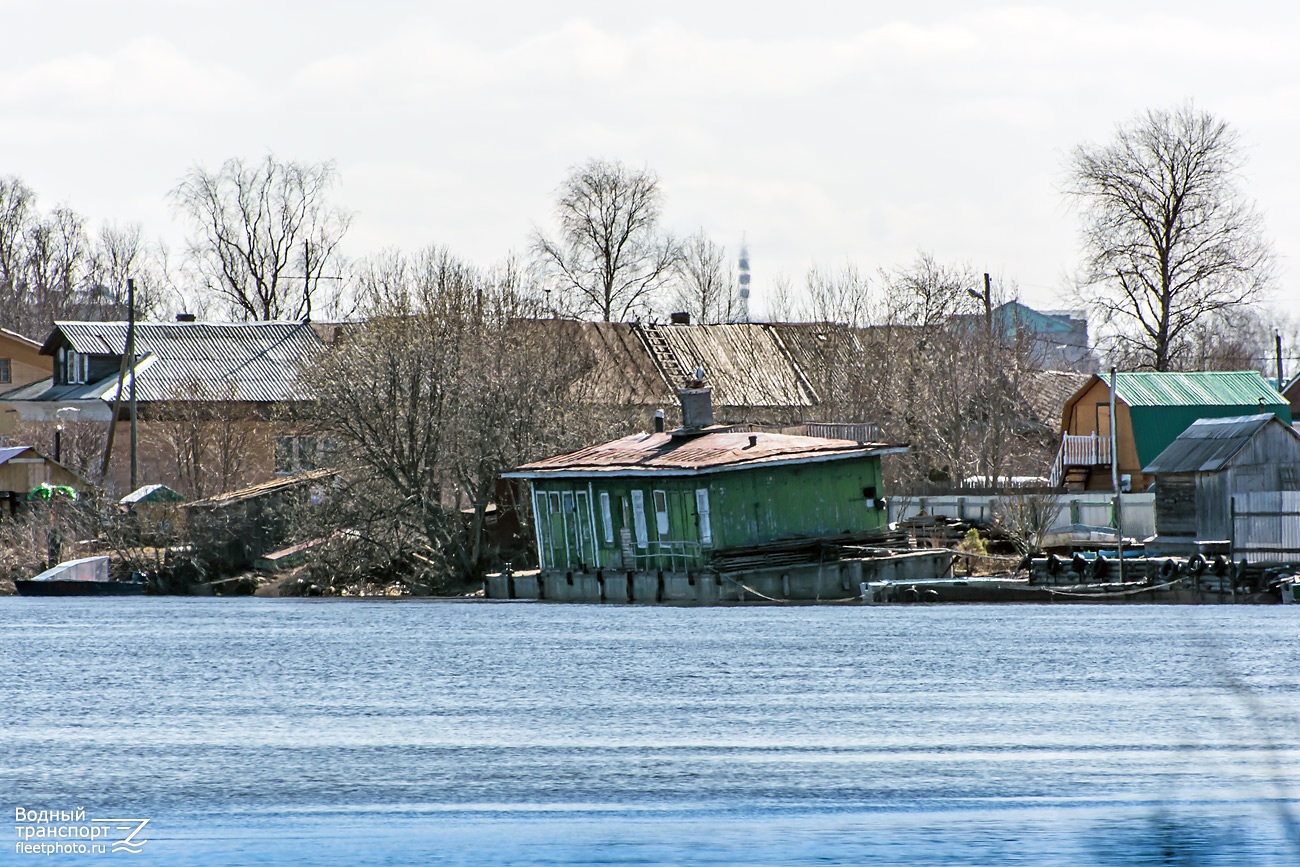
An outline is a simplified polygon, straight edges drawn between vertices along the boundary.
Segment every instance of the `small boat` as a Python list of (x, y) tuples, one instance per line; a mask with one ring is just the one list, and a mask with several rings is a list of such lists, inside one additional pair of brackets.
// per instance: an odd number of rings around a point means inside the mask
[(109, 578), (109, 558), (105, 556), (96, 556), (63, 562), (30, 579), (15, 579), (16, 592), (21, 596), (110, 596), (143, 595), (146, 586), (144, 581), (114, 581)]

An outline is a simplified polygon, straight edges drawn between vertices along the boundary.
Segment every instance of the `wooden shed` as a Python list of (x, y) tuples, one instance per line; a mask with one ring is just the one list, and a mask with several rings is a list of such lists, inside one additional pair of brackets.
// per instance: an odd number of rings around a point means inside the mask
[(90, 484), (87, 480), (61, 464), (40, 454), (34, 447), (28, 446), (0, 447), (0, 515), (12, 515), (32, 489), (43, 483), (72, 487), (77, 490), (84, 490)]
[(1164, 545), (1171, 541), (1225, 541), (1232, 538), (1232, 499), (1234, 495), (1300, 490), (1300, 433), (1270, 412), (1256, 415), (1198, 420), (1192, 424), (1142, 470), (1155, 478), (1155, 519), (1158, 544)]
[[(1122, 489), (1144, 492), (1153, 480), (1144, 468), (1152, 461), (1197, 419), (1232, 418), (1271, 411), (1287, 424), (1293, 419), (1286, 400), (1256, 371), (1211, 372), (1121, 372), (1116, 375), (1114, 457)], [(1051, 483), (1073, 490), (1109, 490), (1112, 486), (1112, 456), (1109, 379), (1094, 375), (1065, 403), (1062, 412), (1060, 449), (1050, 472)]]

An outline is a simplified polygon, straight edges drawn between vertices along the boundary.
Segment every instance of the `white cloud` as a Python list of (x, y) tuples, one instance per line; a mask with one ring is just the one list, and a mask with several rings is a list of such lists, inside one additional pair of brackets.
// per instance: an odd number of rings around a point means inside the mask
[[(1043, 287), (1056, 285), (1075, 248), (1075, 229), (1053, 185), (1072, 146), (1105, 137), (1134, 112), (1191, 98), (1238, 126), (1252, 146), (1246, 172), (1279, 239), (1300, 236), (1287, 196), (1299, 123), (1288, 110), (1300, 89), (1296, 22), (1242, 12), (1231, 19), (1181, 3), (1132, 9), (1104, 3), (953, 4), (937, 11), (820, 8), (791, 23), (786, 9), (752, 9), (728, 22), (659, 7), (643, 15), (594, 4), (570, 14), (520, 7), (521, 24), (503, 19), (507, 4), (449, 14), (435, 3), (422, 19), (402, 18), (383, 4), (355, 14), (377, 19), (346, 31), (344, 13), (324, 11), (314, 38), (284, 39), (303, 10), (266, 6), (267, 29), (229, 50), (194, 17), (187, 27), (140, 24), (127, 39), (75, 39), (31, 63), (0, 59), (0, 140), (10, 161), (1, 171), (67, 178), (70, 202), (109, 215), (123, 188), (162, 197), (189, 163), (273, 152), (292, 159), (339, 159), (342, 203), (360, 211), (349, 243), (356, 248), (444, 241), (489, 259), (526, 244), (530, 226), (548, 221), (550, 196), (568, 166), (594, 155), (655, 169), (667, 193), (666, 221), (681, 232), (705, 226), (731, 248), (748, 230), (757, 271), (784, 270), (798, 281), (809, 262), (855, 258), (867, 269), (904, 263), (919, 247)], [(106, 167), (121, 163), (122, 148), (152, 148), (133, 177), (112, 180), (74, 165), (90, 139)], [(77, 188), (116, 183), (116, 196)]]

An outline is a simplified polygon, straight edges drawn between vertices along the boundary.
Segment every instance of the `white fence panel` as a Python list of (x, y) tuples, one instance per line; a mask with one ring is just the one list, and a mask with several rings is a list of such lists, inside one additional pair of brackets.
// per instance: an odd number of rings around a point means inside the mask
[[(896, 522), (923, 514), (946, 517), (973, 523), (993, 523), (999, 500), (1017, 496), (1045, 497), (1041, 494), (1018, 495), (1009, 493), (1002, 495), (983, 495), (961, 496), (957, 495), (889, 497), (889, 521)], [(1114, 526), (1114, 495), (1108, 492), (1063, 493), (1059, 494), (1060, 517), (1058, 526), (1074, 524), (1103, 527)], [(1155, 535), (1154, 494), (1120, 494), (1124, 535), (1140, 540)]]

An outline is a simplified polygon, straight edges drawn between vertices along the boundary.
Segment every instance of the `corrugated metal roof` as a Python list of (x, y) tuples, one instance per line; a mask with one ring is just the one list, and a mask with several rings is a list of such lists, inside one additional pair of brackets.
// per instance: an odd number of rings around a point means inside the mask
[(1190, 425), (1144, 469), (1145, 474), (1211, 472), (1223, 469), (1237, 453), (1246, 447), (1254, 436), (1268, 424), (1275, 423), (1289, 431), (1300, 440), (1300, 435), (1273, 414), (1252, 415), (1198, 420)]
[(330, 478), (338, 474), (338, 469), (323, 468), (287, 476), (283, 476), (244, 488), (181, 504), (181, 508), (198, 511), (225, 508), (296, 487)]
[(1268, 406), (1285, 402), (1277, 391), (1268, 385), (1261, 374), (1255, 371), (1236, 372), (1125, 372), (1116, 374), (1116, 398), (1131, 407), (1148, 406), (1252, 406), (1261, 404)]
[(164, 484), (151, 484), (140, 487), (120, 499), (118, 504), (125, 505), (133, 505), (143, 503), (168, 503), (183, 502), (186, 497)]
[[(310, 395), (298, 383), (298, 370), (324, 346), (310, 324), (298, 322), (260, 322), (252, 323), (136, 323), (136, 346), (143, 360), (137, 364), (137, 399), (145, 402), (195, 398), (220, 401), (273, 402), (308, 399)], [(56, 330), (41, 351), (52, 353), (62, 337), (78, 353), (120, 355), (125, 352), (128, 323), (56, 322)], [(116, 397), (116, 376), (94, 384), (106, 401)], [(52, 392), (37, 399), (56, 399)]]
[(779, 464), (855, 458), (907, 450), (904, 446), (769, 433), (741, 433), (728, 430), (688, 437), (673, 436), (669, 433), (637, 434), (520, 466), (508, 473), (509, 477), (524, 477), (577, 474), (617, 475), (634, 474), (681, 474)]
[(65, 385), (55, 385), (51, 376), (0, 394), (0, 401), (63, 401), (97, 400), (104, 386), (102, 381), (97, 383)]
[(18, 446), (16, 447), (8, 447), (0, 448), (0, 465), (2, 465), (11, 459), (33, 448), (29, 446)]

